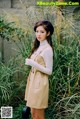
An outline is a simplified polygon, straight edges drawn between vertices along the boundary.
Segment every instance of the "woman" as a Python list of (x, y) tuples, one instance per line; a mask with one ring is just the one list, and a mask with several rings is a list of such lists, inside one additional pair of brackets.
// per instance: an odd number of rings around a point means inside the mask
[(54, 30), (53, 26), (52, 25), (49, 21), (40, 21), (35, 24), (34, 29), (36, 35), (36, 39), (35, 40), (33, 49), (32, 49), (30, 57), (25, 60), (25, 64), (30, 66), (32, 67), (27, 80), (27, 84), (25, 94), (25, 99), (27, 102), (26, 106), (27, 105), (31, 109), (32, 119), (45, 119), (45, 115), (44, 112), (45, 110), (48, 106), (49, 87), (48, 76), (52, 74), (53, 64), (53, 53), (52, 44), (51, 35), (53, 34)]

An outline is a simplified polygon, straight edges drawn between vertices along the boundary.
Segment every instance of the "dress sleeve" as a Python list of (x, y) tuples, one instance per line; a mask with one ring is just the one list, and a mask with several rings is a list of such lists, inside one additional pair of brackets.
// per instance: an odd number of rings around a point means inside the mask
[(39, 64), (35, 61), (31, 59), (28, 59), (28, 63), (26, 60), (25, 64), (29, 65), (36, 68), (38, 70), (46, 74), (51, 75), (52, 74), (53, 64), (53, 53), (52, 49), (48, 48), (50, 49), (46, 49), (41, 56), (42, 56), (45, 62), (46, 66), (47, 67), (45, 67), (40, 64)]

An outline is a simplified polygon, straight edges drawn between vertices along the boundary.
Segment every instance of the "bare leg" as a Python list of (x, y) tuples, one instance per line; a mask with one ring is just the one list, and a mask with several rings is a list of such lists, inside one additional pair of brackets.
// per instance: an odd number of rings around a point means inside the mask
[(45, 119), (45, 112), (44, 111), (46, 110), (42, 109), (39, 109), (31, 108), (32, 119)]

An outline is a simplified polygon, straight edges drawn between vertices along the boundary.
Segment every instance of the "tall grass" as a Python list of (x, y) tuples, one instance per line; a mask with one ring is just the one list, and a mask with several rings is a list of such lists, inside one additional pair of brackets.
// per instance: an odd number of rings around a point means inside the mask
[(50, 88), (49, 103), (51, 112), (50, 114), (51, 118), (58, 119), (65, 119), (63, 118), (69, 119), (67, 118), (73, 119), (73, 118), (75, 119), (76, 115), (78, 118), (80, 115), (79, 113), (80, 109), (80, 77), (80, 56), (79, 45), (78, 41), (77, 41), (73, 39), (68, 39), (72, 42), (70, 44), (68, 40), (67, 44), (65, 41), (63, 44), (58, 44), (58, 43), (55, 38), (54, 41), (54, 66), (53, 73), (49, 80), (50, 82)]
[[(23, 103), (25, 90), (26, 82), (26, 78), (29, 72), (29, 68), (27, 67), (24, 66), (25, 57), (28, 57), (29, 55), (30, 50), (31, 46), (31, 42), (30, 42), (31, 40), (29, 35), (24, 32), (23, 31), (21, 28), (16, 28), (12, 22), (10, 23), (6, 22), (3, 18), (0, 18), (0, 36), (5, 43), (5, 40), (12, 41), (13, 44), (16, 44), (16, 49), (12, 49), (18, 53), (16, 53), (17, 55), (13, 57), (5, 64), (5, 61), (4, 63), (0, 62), (0, 107), (3, 106), (9, 106), (7, 105), (13, 106), (14, 112), (15, 114), (13, 114), (15, 119), (16, 118), (20, 117), (18, 118), (20, 119), (21, 114), (20, 116), (18, 113), (18, 117), (16, 111), (18, 106), (20, 105), (18, 104), (25, 104)], [(28, 68), (28, 70), (26, 69)], [(16, 117), (14, 116), (16, 115)]]
[[(80, 34), (79, 36), (80, 29), (78, 26), (80, 23), (79, 21), (75, 21), (72, 17), (67, 16), (66, 17), (64, 13), (64, 16), (59, 16), (62, 17), (62, 21), (60, 20), (62, 27), (61, 25), (60, 36), (60, 42), (57, 40), (56, 31), (53, 38), (54, 50), (54, 58), (53, 73), (50, 77), (49, 79), (50, 85), (49, 104), (49, 108), (47, 111), (48, 114), (50, 119), (52, 118), (55, 119), (79, 119), (80, 115), (80, 80)], [(58, 27), (56, 22), (55, 21), (55, 26), (57, 26)], [(62, 12), (66, 13), (64, 11)], [(77, 33), (76, 31), (77, 28)]]

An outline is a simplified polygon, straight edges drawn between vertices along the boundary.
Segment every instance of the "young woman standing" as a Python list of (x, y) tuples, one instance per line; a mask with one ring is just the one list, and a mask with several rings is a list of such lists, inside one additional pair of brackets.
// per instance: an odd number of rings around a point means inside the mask
[(54, 27), (52, 25), (49, 21), (40, 21), (35, 24), (34, 29), (36, 35), (36, 39), (35, 39), (33, 48), (31, 52), (31, 54), (29, 58), (26, 58), (25, 63), (25, 64), (30, 66), (32, 67), (27, 80), (27, 84), (25, 92), (25, 100), (27, 101), (26, 105), (31, 108), (32, 119), (45, 119), (45, 115), (44, 112), (45, 110), (48, 106), (49, 89), (49, 85), (48, 76), (52, 74), (53, 64), (53, 53), (52, 42), (51, 35), (52, 35), (54, 31)]

